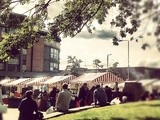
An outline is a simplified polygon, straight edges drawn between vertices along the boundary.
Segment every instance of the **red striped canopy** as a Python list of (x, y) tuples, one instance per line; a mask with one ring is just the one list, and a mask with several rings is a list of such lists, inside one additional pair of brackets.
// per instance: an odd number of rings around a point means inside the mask
[(4, 85), (8, 86), (11, 86), (24, 85), (24, 83), (29, 81), (33, 79), (31, 78), (22, 78), (14, 80), (13, 81), (6, 84)]
[(153, 87), (157, 87), (160, 88), (160, 80), (155, 81), (152, 85)]
[(44, 82), (40, 83), (43, 84), (49, 84), (47, 85), (54, 84), (61, 84), (65, 82), (68, 82), (66, 83), (71, 82), (69, 81), (73, 79), (77, 77), (73, 75), (68, 75), (66, 76), (55, 76), (50, 78)]
[(38, 77), (36, 78), (32, 78), (32, 80), (28, 82), (24, 83), (27, 85), (41, 85), (41, 83), (42, 83), (49, 79), (51, 77)]
[(117, 82), (120, 83), (125, 81), (121, 78), (117, 76), (112, 73), (108, 72), (105, 72), (101, 73), (86, 73), (78, 77), (71, 82), (78, 83), (84, 83), (88, 82), (97, 83), (113, 83)]
[(0, 80), (0, 84), (5, 86), (7, 84), (10, 82), (11, 82), (15, 79), (5, 78), (7, 79)]

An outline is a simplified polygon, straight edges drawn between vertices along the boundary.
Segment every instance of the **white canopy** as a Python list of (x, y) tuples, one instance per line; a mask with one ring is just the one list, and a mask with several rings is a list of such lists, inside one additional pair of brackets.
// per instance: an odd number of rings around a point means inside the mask
[(151, 85), (159, 79), (144, 79), (142, 80), (137, 81), (143, 84), (142, 85), (142, 86), (146, 86)]
[(141, 83), (145, 90), (151, 93), (153, 89), (153, 84), (159, 79), (144, 79), (139, 81), (137, 81)]
[(28, 82), (24, 83), (27, 85), (40, 85), (40, 84), (50, 78), (48, 77), (39, 77), (37, 78), (32, 78), (32, 80)]
[(120, 88), (124, 88), (125, 84), (125, 82), (121, 82), (123, 83), (118, 84), (119, 89)]
[(4, 85), (14, 80), (14, 79), (7, 78), (0, 81), (1, 86), (2, 85)]
[(32, 79), (30, 78), (22, 78), (18, 79), (8, 83), (8, 84), (5, 85), (10, 86), (20, 85), (24, 84), (24, 83), (29, 81), (30, 80)]
[(155, 81), (152, 85), (152, 86), (156, 87), (160, 87), (160, 80)]
[(114, 83), (116, 82), (120, 83), (125, 81), (121, 78), (109, 72), (104, 72), (102, 73), (86, 73), (78, 77), (71, 82), (80, 83), (90, 82), (97, 83)]
[(68, 82), (73, 79), (77, 77), (73, 75), (68, 75), (66, 76), (55, 76), (50, 78), (44, 82), (40, 83), (43, 84), (49, 84), (47, 85), (51, 84), (54, 84), (59, 83)]

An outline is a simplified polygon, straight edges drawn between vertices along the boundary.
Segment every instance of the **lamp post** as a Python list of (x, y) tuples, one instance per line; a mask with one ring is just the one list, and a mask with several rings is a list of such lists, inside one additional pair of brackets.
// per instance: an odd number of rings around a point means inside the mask
[(130, 68), (129, 63), (129, 59), (130, 55), (129, 57), (130, 50), (129, 52), (130, 48), (129, 50), (130, 45), (129, 47), (129, 40), (128, 43), (128, 80), (130, 80)]
[(130, 56), (129, 52), (130, 53), (129, 49), (130, 51), (130, 47), (129, 43), (130, 45), (129, 40), (119, 40), (119, 42), (127, 41), (128, 43), (128, 80), (130, 80), (130, 71), (129, 60), (129, 56), (130, 58), (129, 54)]
[(107, 68), (108, 70), (109, 62), (109, 56), (113, 54), (107, 54)]

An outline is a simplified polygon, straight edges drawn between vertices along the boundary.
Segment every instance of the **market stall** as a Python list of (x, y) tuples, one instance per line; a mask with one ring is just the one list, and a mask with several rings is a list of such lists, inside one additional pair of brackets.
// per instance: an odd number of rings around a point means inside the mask
[(32, 78), (19, 78), (21, 79), (16, 79), (12, 81), (5, 84), (5, 86), (10, 87), (10, 96), (9, 94), (8, 98), (6, 98), (8, 102), (8, 107), (15, 108), (17, 108), (23, 96), (22, 93), (22, 88), (24, 87), (24, 83), (32, 80)]
[(3, 86), (4, 86), (10, 82), (14, 81), (14, 79), (6, 78), (2, 80), (0, 80), (0, 84)]
[(28, 82), (25, 83), (25, 85), (42, 85), (40, 84), (48, 79), (50, 78), (48, 77), (40, 77), (36, 78), (32, 78), (32, 80)]
[[(75, 78), (77, 76), (70, 75), (66, 75), (68, 76), (57, 76), (51, 77), (44, 81), (42, 81), (39, 83), (41, 86), (42, 87), (47, 87), (47, 93), (49, 96), (50, 91), (54, 88), (52, 87), (56, 87), (58, 91), (60, 91), (62, 87), (63, 82), (64, 83), (68, 83), (69, 84), (71, 80)], [(44, 91), (41, 96), (39, 104), (39, 108), (41, 111), (45, 111), (47, 107), (48, 96), (46, 96), (46, 91)]]
[(13, 81), (8, 83), (8, 84), (5, 85), (7, 86), (15, 86), (22, 85), (26, 82), (28, 82), (32, 80), (32, 78), (21, 78), (19, 79), (13, 80)]
[(160, 88), (160, 80), (158, 80), (156, 81), (151, 85), (154, 87)]
[(160, 79), (159, 79), (152, 84), (152, 88), (155, 93), (155, 95), (156, 93), (159, 99), (160, 97)]
[(60, 89), (61, 89), (61, 85), (64, 83), (70, 83), (71, 81), (72, 80), (76, 78), (76, 76), (72, 75), (68, 75), (64, 76), (55, 76), (50, 78), (43, 82), (41, 82), (41, 84), (50, 86), (53, 87), (51, 86), (55, 86)]
[(121, 83), (125, 81), (121, 78), (109, 72), (103, 72), (101, 73), (86, 73), (78, 77), (71, 81), (73, 83), (78, 84), (89, 83), (89, 87), (90, 87), (96, 84), (109, 84), (114, 83), (118, 82), (116, 83)]
[(49, 79), (51, 77), (39, 77), (35, 78), (32, 78), (32, 80), (28, 82), (23, 83), (27, 86), (31, 86), (34, 90), (38, 89), (42, 89), (41, 88), (42, 83)]
[(137, 81), (140, 82), (144, 88), (144, 90), (149, 92), (152, 93), (153, 85), (155, 83), (159, 80), (157, 79), (145, 79)]

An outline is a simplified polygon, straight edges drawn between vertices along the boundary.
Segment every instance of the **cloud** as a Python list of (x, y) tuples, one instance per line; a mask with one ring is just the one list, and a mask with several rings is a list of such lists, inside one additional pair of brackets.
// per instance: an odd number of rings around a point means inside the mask
[(160, 68), (160, 61), (159, 63), (160, 59), (160, 58), (152, 59), (151, 58), (149, 59), (140, 61), (138, 66), (152, 67), (155, 68)]
[(115, 37), (117, 34), (116, 32), (107, 30), (96, 30), (92, 33), (88, 33), (90, 32), (83, 31), (77, 35), (77, 37), (82, 38), (89, 39), (93, 39), (94, 38), (106, 40), (107, 39)]
[(48, 10), (49, 16), (48, 14), (49, 19), (53, 20), (53, 18), (57, 16), (62, 12), (64, 5), (65, 2), (63, 1), (58, 1), (52, 4), (50, 4), (49, 8), (48, 6)]

